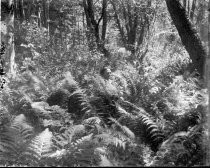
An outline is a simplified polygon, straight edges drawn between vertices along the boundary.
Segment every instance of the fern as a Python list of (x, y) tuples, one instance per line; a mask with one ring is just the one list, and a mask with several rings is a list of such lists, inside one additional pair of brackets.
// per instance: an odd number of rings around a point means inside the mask
[(208, 137), (204, 134), (203, 129), (203, 125), (197, 125), (193, 127), (188, 131), (184, 131), (176, 133), (168, 138), (167, 140), (163, 142), (158, 153), (159, 157), (156, 157), (153, 166), (156, 165), (164, 165), (169, 163), (169, 162), (176, 166), (187, 166), (198, 165), (202, 165), (204, 164), (204, 160), (206, 156), (206, 151), (204, 147), (203, 138), (205, 139)]
[(6, 108), (2, 107), (0, 107), (0, 127), (5, 125), (10, 124), (10, 116)]
[(91, 100), (91, 104), (95, 109), (97, 115), (103, 120), (105, 124), (109, 126), (113, 123), (109, 118), (119, 118), (120, 116), (120, 114), (117, 109), (117, 105), (114, 97), (110, 97), (109, 95), (102, 93), (98, 93), (97, 97), (96, 98)]
[(72, 141), (73, 142), (79, 138), (85, 135), (86, 135), (86, 130), (85, 126), (81, 124), (82, 125), (75, 125), (71, 127), (67, 130), (67, 133), (66, 133), (71, 140), (70, 143)]
[(42, 159), (49, 156), (52, 151), (52, 133), (48, 130), (50, 129), (45, 129), (45, 130), (35, 137), (33, 139), (27, 148), (28, 149), (24, 152), (22, 157), (20, 158), (23, 160), (24, 160), (26, 165), (29, 164), (31, 166), (37, 165), (42, 165)]
[(55, 145), (57, 149), (62, 149), (68, 147), (71, 143), (76, 142), (76, 140), (84, 136), (85, 134), (86, 136), (86, 129), (84, 125), (80, 124), (81, 125), (74, 125), (67, 129), (65, 129), (64, 133), (60, 134), (56, 134), (53, 138), (54, 144)]
[(14, 161), (14, 159), (16, 155), (17, 150), (17, 146), (15, 140), (15, 139), (10, 128), (3, 128), (2, 126), (0, 134), (0, 162), (3, 163), (7, 163), (9, 161)]
[[(204, 123), (206, 122), (205, 111), (205, 107), (202, 105), (198, 105), (197, 108), (193, 108), (189, 111), (184, 113), (185, 114), (179, 115), (174, 115), (173, 120), (167, 122), (166, 125), (165, 132), (169, 132), (169, 135), (171, 135), (177, 132), (184, 131), (188, 131), (190, 128), (202, 123)], [(172, 115), (172, 114), (173, 113), (169, 114)]]
[(116, 131), (115, 128), (116, 128), (114, 125), (114, 129), (110, 129), (105, 131), (102, 133), (95, 136), (95, 140), (105, 147), (102, 148), (106, 150), (102, 153), (100, 153), (108, 159), (109, 163), (113, 164), (115, 166), (138, 166), (142, 165), (142, 159), (141, 150), (138, 145), (136, 144), (134, 139), (130, 139), (128, 135), (127, 135), (121, 130), (117, 131), (119, 128)]
[(83, 119), (82, 125), (83, 123), (86, 128), (86, 130), (95, 134), (99, 134), (103, 132), (105, 127), (104, 123), (100, 118), (96, 116), (97, 117), (91, 117), (84, 120)]
[[(99, 156), (95, 154), (95, 150), (98, 146), (93, 140), (93, 133), (87, 134), (81, 134), (81, 130), (83, 132), (84, 131), (84, 127), (82, 125), (78, 125), (73, 127), (71, 129), (62, 136), (56, 137), (56, 141), (55, 144), (57, 147), (57, 152), (63, 149), (65, 149), (65, 153), (64, 151), (63, 154), (58, 157), (54, 154), (54, 159), (56, 159), (56, 163), (60, 165), (61, 161), (63, 166), (91, 166), (96, 165), (98, 164), (100, 160)], [(51, 157), (53, 156), (52, 154)]]
[(156, 123), (149, 117), (143, 114), (139, 113), (137, 116), (131, 115), (125, 115), (120, 118), (119, 122), (125, 125), (135, 133), (135, 136), (140, 137), (143, 142), (150, 145), (152, 150), (155, 151), (156, 151), (163, 140), (164, 138), (164, 136), (162, 132)]
[(33, 102), (31, 105), (33, 113), (35, 113), (37, 116), (45, 118), (50, 118), (50, 113), (51, 115), (52, 111), (48, 104), (45, 102)]
[[(101, 134), (99, 134), (94, 137), (96, 141), (101, 143), (107, 146), (110, 146), (110, 148), (117, 147), (119, 147), (125, 150), (126, 144), (127, 143), (126, 140), (128, 139), (119, 133), (117, 135), (116, 131), (114, 135), (114, 133), (105, 132)], [(118, 138), (119, 137), (121, 138)]]
[(75, 156), (78, 166), (91, 166), (96, 165), (100, 162), (100, 158), (97, 154), (96, 156), (95, 150), (98, 146), (93, 140), (93, 134), (89, 134), (89, 135), (83, 137), (77, 140), (75, 144), (74, 142), (74, 146), (76, 147)]
[(10, 163), (12, 161), (14, 162), (25, 149), (25, 147), (27, 143), (31, 138), (33, 135), (33, 128), (28, 124), (24, 115), (22, 114), (20, 115), (15, 117), (13, 121), (11, 123), (10, 127), (5, 127), (1, 130), (0, 143), (1, 155), (4, 155), (8, 157), (1, 157), (1, 160), (6, 161), (3, 159), (7, 159), (7, 162), (9, 159)]
[(118, 96), (120, 91), (119, 91), (114, 82), (115, 81), (109, 80), (105, 80), (100, 76), (96, 76), (92, 78), (93, 86), (92, 91), (96, 96), (99, 95), (105, 95), (110, 97), (114, 96)]
[(64, 78), (61, 82), (60, 87), (69, 91), (70, 94), (74, 92), (75, 91), (80, 88), (78, 83), (76, 82), (74, 78), (70, 72), (66, 72), (64, 75)]
[(20, 137), (16, 140), (17, 145), (19, 142), (17, 141), (20, 141), (20, 143), (23, 143), (31, 138), (33, 134), (33, 127), (29, 125), (27, 121), (26, 120), (25, 116), (23, 114), (19, 114), (21, 115), (16, 116), (11, 125), (11, 129), (15, 130), (14, 131), (15, 134), (15, 132), (19, 134)]
[(100, 167), (111, 167), (112, 166), (113, 168), (114, 164), (107, 158), (108, 157), (100, 154), (99, 154), (101, 161), (99, 164)]
[(51, 106), (55, 105), (59, 105), (60, 107), (65, 109), (66, 108), (68, 107), (68, 99), (70, 95), (70, 92), (68, 90), (64, 89), (59, 89), (57, 90), (52, 92), (48, 98), (47, 98), (46, 102)]
[(84, 120), (83, 119), (83, 124), (92, 125), (100, 125), (102, 121), (101, 120), (99, 117), (92, 117), (88, 118)]
[(111, 122), (112, 120), (114, 124), (112, 126), (114, 130), (121, 132), (125, 135), (132, 140), (136, 139), (135, 138), (135, 136), (133, 132), (127, 127), (122, 125), (116, 120), (112, 118), (110, 118)]
[(81, 119), (84, 115), (85, 114), (89, 114), (91, 111), (91, 105), (90, 105), (87, 97), (84, 91), (85, 90), (79, 89), (76, 90), (76, 91), (72, 93), (69, 97), (68, 104), (68, 112), (72, 114), (74, 114), (74, 116), (72, 116), (76, 119), (75, 120)]

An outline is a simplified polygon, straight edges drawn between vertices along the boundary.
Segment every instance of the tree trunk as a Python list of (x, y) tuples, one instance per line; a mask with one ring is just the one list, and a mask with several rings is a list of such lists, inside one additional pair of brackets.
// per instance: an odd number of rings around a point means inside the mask
[(125, 45), (126, 41), (125, 33), (122, 26), (120, 22), (119, 15), (117, 13), (117, 9), (114, 1), (111, 1), (112, 7), (113, 5), (114, 12), (114, 16), (116, 20), (117, 24), (121, 37), (122, 40)]
[(180, 3), (179, 0), (166, 0), (167, 7), (173, 21), (177, 29), (182, 42), (190, 57), (192, 61), (192, 67), (191, 71), (196, 69), (202, 78), (203, 78), (204, 72), (205, 59), (207, 55), (207, 54), (195, 29), (189, 20), (189, 19), (186, 14), (185, 10)]
[(43, 8), (42, 17), (42, 22), (44, 23), (42, 23), (45, 28), (47, 28), (47, 20), (46, 7), (46, 0), (43, 0), (42, 3), (42, 10)]
[[(83, 4), (84, 10), (86, 16), (87, 28), (87, 37), (89, 44), (90, 51), (91, 50), (93, 50), (96, 44), (97, 49), (104, 54), (105, 57), (110, 57), (110, 55), (109, 51), (105, 48), (104, 44), (105, 34), (106, 34), (107, 22), (106, 10), (107, 6), (107, 0), (103, 0), (102, 7), (102, 13), (98, 21), (96, 21), (94, 12), (93, 1), (91, 0), (83, 0)], [(100, 37), (99, 29), (100, 29), (99, 25), (102, 19), (103, 19), (102, 35)]]
[(188, 8), (187, 11), (189, 17), (190, 15), (190, 0), (188, 0)]
[(5, 60), (9, 62), (8, 63), (6, 67), (6, 71), (10, 73), (8, 74), (12, 76), (10, 77), (15, 77), (16, 75), (16, 71), (15, 54), (14, 37), (14, 6), (13, 1), (10, 0), (9, 3), (10, 10), (8, 15), (6, 16), (5, 20), (7, 32), (6, 33), (6, 38), (6, 42), (5, 42), (7, 46), (5, 54)]
[[(148, 13), (150, 10), (147, 9), (151, 9), (151, 0), (148, 0), (146, 8), (143, 10), (149, 10), (144, 12), (146, 13), (142, 15), (139, 11), (139, 7), (130, 0), (125, 1), (121, 0), (121, 1), (112, 0), (109, 2), (111, 2), (114, 12), (114, 16), (117, 24), (123, 44), (123, 45), (126, 49), (127, 50), (131, 52), (131, 57), (130, 62), (134, 61), (131, 59), (135, 58), (136, 54), (140, 47), (143, 42), (145, 36), (149, 26)], [(122, 17), (120, 21), (120, 16)]]
[(199, 1), (199, 8), (198, 6), (199, 10), (197, 15), (196, 24), (200, 26), (200, 25), (202, 22), (204, 18), (205, 14), (205, 8), (203, 2), (204, 1)]
[(47, 23), (47, 27), (48, 37), (49, 35), (49, 2), (50, 4), (49, 0), (47, 0), (46, 7), (47, 5), (46, 12)]
[(88, 3), (87, 5), (86, 0), (83, 0), (84, 14), (85, 12), (86, 20), (87, 27), (86, 31), (86, 35), (88, 43), (89, 48), (90, 50), (94, 50), (95, 47), (96, 49), (96, 44), (94, 38), (95, 38), (94, 35), (94, 29), (92, 23), (91, 25), (91, 20), (89, 15), (90, 11), (88, 9)]
[(183, 0), (183, 5), (186, 10), (186, 7), (187, 1), (185, 0)]
[(107, 8), (107, 0), (103, 0), (102, 11), (103, 19), (102, 34), (102, 41), (104, 42), (106, 34), (107, 26), (107, 10), (106, 12)]
[[(206, 63), (207, 66), (205, 67), (207, 67), (205, 75), (207, 79), (206, 81), (207, 85), (208, 91), (210, 90), (210, 0), (209, 0), (208, 7), (208, 13), (209, 11), (208, 16), (208, 41), (209, 39), (208, 44), (208, 57)], [(208, 124), (207, 122), (208, 128), (208, 142), (210, 139), (210, 113), (209, 115), (210, 111), (210, 99), (209, 99), (207, 111), (208, 113), (208, 118), (207, 120)], [(209, 166), (210, 164), (210, 145), (208, 145), (207, 154), (206, 161), (206, 165)]]
[(192, 7), (190, 13), (190, 18), (192, 22), (194, 18), (194, 14), (196, 6), (196, 0), (193, 0), (192, 5)]

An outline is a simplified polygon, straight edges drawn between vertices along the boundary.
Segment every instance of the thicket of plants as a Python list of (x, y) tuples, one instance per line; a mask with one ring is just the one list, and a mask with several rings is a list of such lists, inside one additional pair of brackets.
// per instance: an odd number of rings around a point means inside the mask
[[(6, 83), (0, 91), (0, 166), (7, 166), (200, 166), (205, 165), (208, 141), (207, 114), (206, 110), (208, 99), (207, 92), (197, 74), (188, 72), (187, 68), (191, 61), (189, 56), (182, 44), (178, 33), (171, 19), (164, 2), (152, 1), (153, 6), (148, 8), (152, 10), (148, 14), (151, 20), (150, 26), (144, 40), (132, 58), (132, 52), (120, 51), (122, 40), (113, 18), (108, 23), (107, 41), (106, 46), (110, 53), (110, 57), (105, 57), (97, 48), (91, 51), (85, 33), (77, 26), (62, 25), (66, 29), (55, 29), (54, 34), (49, 35), (48, 30), (38, 24), (36, 19), (21, 21), (16, 18), (14, 32), (16, 73), (15, 77), (8, 72), (5, 76)], [(63, 9), (64, 15), (73, 9), (67, 5), (76, 1), (52, 1), (57, 8)], [(110, 79), (105, 79), (100, 71), (105, 65), (112, 71)], [(155, 10), (159, 10), (156, 15), (150, 17)], [(110, 6), (109, 10), (113, 12)]]

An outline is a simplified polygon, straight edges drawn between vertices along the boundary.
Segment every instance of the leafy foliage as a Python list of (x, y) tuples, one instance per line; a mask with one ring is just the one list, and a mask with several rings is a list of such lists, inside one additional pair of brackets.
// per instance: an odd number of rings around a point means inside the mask
[[(87, 35), (87, 25), (81, 1), (53, 0), (47, 5), (44, 1), (34, 1), (30, 5), (27, 0), (23, 0), (23, 8), (15, 12), (24, 10), (25, 19), (17, 15), (15, 21), (16, 30), (14, 30), (16, 62), (16, 77), (11, 77), (9, 73), (5, 76), (6, 82), (4, 89), (0, 90), (0, 163), (4, 166), (36, 166), (40, 167), (59, 166), (69, 167), (84, 166), (88, 167), (103, 166), (200, 166), (204, 165), (208, 140), (207, 111), (208, 93), (196, 73), (189, 73), (188, 69), (191, 61), (181, 42), (179, 35), (169, 17), (164, 1), (152, 0), (147, 2), (134, 0), (118, 1), (107, 1), (107, 28), (103, 45), (110, 52), (110, 57), (104, 57), (103, 52), (96, 49), (90, 49), (90, 40)], [(94, 16), (98, 21), (98, 26), (101, 26), (104, 18), (100, 17), (104, 0), (93, 3)], [(100, 73), (104, 67), (110, 69), (110, 74), (106, 77)], [(139, 20), (136, 30), (135, 39), (132, 39), (135, 24), (135, 17)], [(126, 33), (124, 41), (119, 27)], [(8, 61), (4, 66), (10, 66)], [(25, 15), (27, 10), (29, 16)], [(31, 11), (25, 7), (30, 7)], [(120, 22), (118, 24), (117, 15)]]

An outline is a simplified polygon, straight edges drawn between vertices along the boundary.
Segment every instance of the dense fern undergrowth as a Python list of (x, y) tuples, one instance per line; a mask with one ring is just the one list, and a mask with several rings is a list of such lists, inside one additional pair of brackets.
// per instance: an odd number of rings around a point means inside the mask
[[(100, 76), (99, 73), (86, 74), (82, 77), (76, 76), (78, 80), (74, 77), (70, 71), (66, 72), (47, 80), (29, 71), (23, 73), (12, 79), (8, 78), (8, 83), (1, 92), (0, 129), (0, 160), (1, 166), (95, 166), (191, 166), (204, 165), (205, 159), (207, 141), (206, 114), (206, 106), (207, 96), (206, 91), (199, 86), (196, 77), (191, 76), (186, 79), (181, 75), (172, 74), (169, 83), (164, 80), (166, 71), (162, 70), (155, 75), (154, 73), (146, 72), (139, 74), (138, 69), (129, 64), (121, 64), (118, 69), (113, 72), (111, 78), (107, 80)], [(176, 71), (176, 65), (168, 65), (165, 69)]]
[[(16, 28), (14, 33), (16, 45), (16, 76), (12, 77), (8, 72), (5, 76), (6, 83), (0, 91), (0, 166), (34, 167), (53, 166), (75, 167), (84, 166), (90, 167), (101, 166), (117, 166), (121, 167), (132, 166), (140, 167), (147, 166), (205, 166), (208, 140), (207, 117), (207, 107), (208, 97), (207, 90), (203, 87), (202, 82), (195, 73), (188, 73), (187, 69), (191, 62), (187, 53), (181, 43), (179, 36), (171, 22), (163, 12), (155, 12), (162, 16), (151, 24), (135, 56), (128, 52), (122, 53), (117, 52), (122, 46), (120, 42), (119, 33), (116, 28), (110, 28), (109, 37), (106, 47), (110, 53), (110, 57), (106, 58), (96, 50), (90, 51), (86, 40), (81, 43), (76, 41), (71, 45), (72, 32), (66, 32), (66, 39), (56, 37), (56, 33), (49, 37), (45, 29), (32, 22), (25, 22), (19, 23), (15, 20)], [(105, 66), (109, 67), (112, 72), (108, 80), (99, 71)], [(77, 26), (74, 31), (75, 37), (77, 30)], [(170, 40), (169, 36), (176, 38)], [(85, 34), (79, 35), (85, 38)]]

